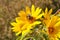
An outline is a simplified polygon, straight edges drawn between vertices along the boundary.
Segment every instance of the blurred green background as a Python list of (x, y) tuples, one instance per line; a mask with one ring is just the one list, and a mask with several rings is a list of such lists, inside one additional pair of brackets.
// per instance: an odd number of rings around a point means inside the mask
[(59, 8), (60, 10), (60, 0), (0, 0), (0, 40), (15, 40), (16, 38), (15, 33), (12, 32), (10, 22), (13, 21), (14, 21), (14, 19), (17, 15), (17, 14), (21, 9), (25, 9), (26, 6), (32, 7), (31, 6), (33, 3), (36, 7), (40, 7), (44, 10), (47, 6), (50, 10), (51, 7), (53, 9), (53, 13), (55, 13)]

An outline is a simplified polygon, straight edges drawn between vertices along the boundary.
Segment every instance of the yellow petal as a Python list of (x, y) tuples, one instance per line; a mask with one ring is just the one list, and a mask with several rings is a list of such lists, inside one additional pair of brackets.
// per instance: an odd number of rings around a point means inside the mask
[(35, 21), (35, 22), (29, 25), (27, 29), (33, 29), (35, 26), (36, 25), (40, 24), (42, 22), (38, 21)]
[(43, 20), (43, 21), (47, 27), (49, 27), (51, 23), (50, 19), (46, 20)]
[(48, 13), (49, 13), (49, 15), (52, 13), (52, 9), (50, 9)]
[(23, 11), (19, 11), (21, 12), (17, 14), (19, 15), (21, 20), (24, 21), (28, 20), (27, 19), (27, 14)]
[(41, 10), (43, 10), (38, 8), (40, 7), (36, 8), (36, 10), (33, 15), (35, 16), (33, 17), (37, 17), (41, 11)]
[(26, 7), (26, 14), (32, 14), (30, 13), (30, 9), (27, 5)]
[(33, 15), (35, 18), (38, 14), (39, 8), (40, 7), (36, 8), (36, 10), (33, 14)]
[(35, 11), (35, 9), (34, 5), (33, 6), (32, 4), (31, 11), (32, 17)]
[(17, 26), (10, 28), (13, 29), (14, 32), (17, 32), (21, 30), (20, 26)]
[(28, 28), (27, 26), (29, 26), (29, 24), (25, 24), (21, 29), (22, 30), (24, 30)]
[(58, 38), (54, 38), (56, 40), (60, 40)]
[(48, 8), (46, 8), (45, 11), (46, 15), (48, 12)]
[(22, 32), (22, 36), (23, 36), (30, 32), (30, 30), (25, 30)]
[(26, 13), (23, 11), (21, 11), (17, 14), (21, 17), (26, 17)]
[(58, 17), (57, 16), (53, 16), (51, 19), (51, 23), (50, 26), (52, 26), (56, 24)]
[(23, 20), (22, 21), (20, 17), (16, 17), (16, 22), (19, 23), (24, 23)]
[(55, 26), (60, 26), (60, 21), (56, 23)]
[(30, 24), (27, 29), (29, 30), (35, 28), (31, 26), (34, 26)]
[(44, 13), (41, 14), (36, 17), (36, 19), (40, 19), (44, 14)]
[(11, 22), (12, 27), (13, 26), (16, 26), (16, 22)]
[(57, 35), (58, 38), (60, 38), (60, 31)]
[(16, 17), (16, 22), (20, 22), (21, 21), (20, 17)]
[(60, 21), (60, 18), (58, 18), (57, 21)]
[(39, 21), (34, 21), (36, 22), (32, 23), (32, 25), (36, 25), (42, 23)]
[(46, 8), (45, 11), (44, 18), (46, 19), (50, 19), (50, 14), (48, 12), (48, 8)]
[(58, 30), (60, 30), (60, 21), (58, 22), (54, 25), (57, 29)]

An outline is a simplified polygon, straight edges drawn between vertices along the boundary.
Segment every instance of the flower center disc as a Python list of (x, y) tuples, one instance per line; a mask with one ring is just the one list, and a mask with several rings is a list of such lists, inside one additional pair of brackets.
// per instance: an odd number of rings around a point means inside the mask
[(28, 15), (28, 21), (31, 23), (35, 21), (35, 18), (30, 15)]
[(54, 34), (55, 32), (55, 28), (51, 27), (48, 27), (48, 30), (49, 34)]

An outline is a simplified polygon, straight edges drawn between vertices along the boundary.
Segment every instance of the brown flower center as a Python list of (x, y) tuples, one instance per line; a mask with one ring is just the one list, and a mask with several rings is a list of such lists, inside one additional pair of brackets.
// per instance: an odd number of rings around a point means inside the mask
[(55, 28), (53, 27), (48, 27), (48, 33), (51, 34), (55, 34)]
[(28, 17), (28, 21), (31, 23), (35, 21), (35, 18), (30, 15), (26, 16)]

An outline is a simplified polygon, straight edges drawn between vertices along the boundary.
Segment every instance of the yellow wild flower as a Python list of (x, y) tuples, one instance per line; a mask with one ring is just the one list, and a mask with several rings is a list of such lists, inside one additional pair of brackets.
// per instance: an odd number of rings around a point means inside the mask
[(40, 24), (42, 22), (38, 21), (35, 21), (43, 16), (41, 15), (44, 15), (44, 13), (40, 14), (42, 9), (38, 7), (36, 9), (34, 5), (32, 5), (31, 10), (27, 5), (26, 10), (27, 11), (21, 11), (18, 13), (19, 17), (16, 17), (16, 22), (12, 22), (11, 24), (13, 27), (12, 28), (15, 33), (16, 31), (16, 35), (18, 35), (22, 33), (22, 35), (23, 35), (28, 32), (31, 30), (29, 29), (33, 29), (36, 24)]
[(47, 30), (46, 30), (48, 35), (50, 39), (51, 40), (58, 40), (59, 37), (60, 39), (60, 18), (59, 17), (55, 15), (51, 16), (52, 10), (51, 8), (48, 12), (48, 8), (46, 8), (44, 13), (44, 17), (43, 22), (45, 23)]
[(51, 18), (46, 25), (47, 31), (47, 33), (50, 39), (53, 40), (58, 40), (59, 37), (60, 39), (60, 18), (56, 16), (55, 16), (51, 17)]

